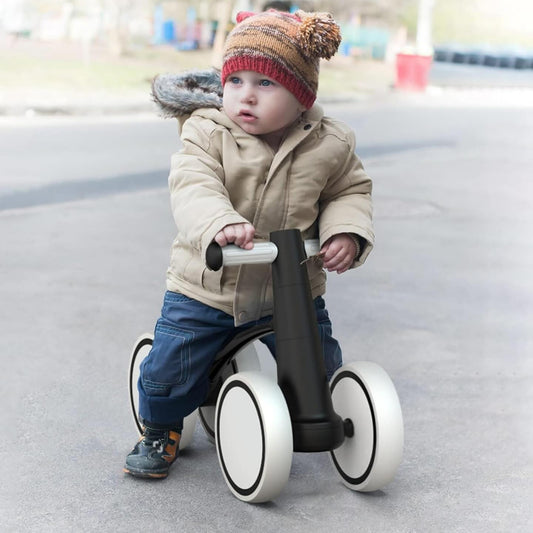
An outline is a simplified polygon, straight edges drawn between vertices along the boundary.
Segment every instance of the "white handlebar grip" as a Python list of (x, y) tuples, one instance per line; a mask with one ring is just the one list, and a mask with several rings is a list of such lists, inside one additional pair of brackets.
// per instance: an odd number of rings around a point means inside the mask
[[(223, 266), (228, 266), (246, 264), (270, 264), (277, 258), (278, 250), (275, 244), (270, 242), (264, 242), (254, 243), (254, 247), (250, 250), (243, 249), (237, 246), (232, 244), (221, 247), (214, 242), (209, 245), (206, 254), (206, 263), (209, 269), (217, 271)], [(308, 257), (315, 255), (319, 252), (320, 248), (318, 239), (304, 241), (305, 250)]]
[(222, 248), (224, 266), (229, 266), (245, 264), (267, 264), (271, 263), (277, 258), (278, 250), (275, 244), (268, 242), (264, 242), (262, 243), (255, 243), (253, 248), (249, 250), (243, 249), (235, 245), (228, 245)]
[(270, 242), (254, 243), (254, 247), (250, 250), (243, 249), (237, 246), (232, 244), (221, 247), (213, 241), (209, 246), (206, 252), (206, 263), (209, 269), (217, 271), (223, 266), (239, 265), (244, 264), (266, 264), (271, 263), (276, 259), (278, 251), (276, 245)]
[(312, 256), (317, 255), (320, 251), (320, 244), (318, 239), (310, 239), (304, 241), (304, 245), (306, 254), (308, 258)]

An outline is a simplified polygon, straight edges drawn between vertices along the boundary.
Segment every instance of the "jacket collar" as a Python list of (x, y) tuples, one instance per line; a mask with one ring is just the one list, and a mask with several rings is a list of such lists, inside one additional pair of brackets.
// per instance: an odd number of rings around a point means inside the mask
[(274, 157), (269, 174), (269, 179), (274, 173), (288, 155), (306, 138), (316, 129), (323, 117), (323, 109), (317, 104), (304, 113), (298, 123), (292, 128), (287, 137), (280, 146)]

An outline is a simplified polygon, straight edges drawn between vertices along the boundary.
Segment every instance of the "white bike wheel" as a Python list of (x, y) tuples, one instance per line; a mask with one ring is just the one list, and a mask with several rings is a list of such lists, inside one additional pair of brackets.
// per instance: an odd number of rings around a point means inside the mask
[(335, 411), (345, 420), (347, 425), (353, 424), (353, 436), (347, 437), (341, 446), (331, 452), (331, 458), (344, 484), (352, 490), (367, 492), (379, 490), (392, 480), (401, 461), (404, 441), (403, 420), (399, 399), (394, 386), (388, 374), (377, 364), (366, 361), (348, 363), (336, 371), (331, 381), (332, 398)]
[[(258, 355), (253, 342), (243, 347), (235, 356), (223, 375), (224, 382), (229, 377), (241, 371), (260, 371), (261, 367)], [(202, 406), (198, 409), (199, 419), (209, 441), (215, 444), (215, 406), (207, 405), (209, 406)]]
[(248, 502), (262, 502), (274, 499), (281, 491), (287, 483), (291, 468), (293, 445), (291, 420), (285, 400), (279, 386), (270, 379), (257, 372), (249, 371), (237, 374), (227, 379), (222, 388), (217, 402), (215, 419), (217, 454), (225, 480), (230, 490), (238, 499)]
[[(140, 367), (142, 362), (148, 355), (151, 349), (153, 341), (153, 334), (145, 333), (138, 338), (135, 343), (131, 355), (128, 379), (128, 386), (131, 410), (138, 433), (142, 435), (142, 423), (139, 414), (138, 407), (138, 392), (137, 385), (140, 374)], [(179, 445), (179, 449), (183, 450), (191, 444), (194, 434), (196, 422), (198, 414), (196, 409), (193, 413), (185, 417)]]
[(179, 449), (183, 450), (190, 446), (193, 440), (194, 435), (196, 426), (196, 422), (198, 417), (198, 408), (183, 419), (183, 427), (179, 444)]
[(142, 424), (138, 412), (139, 407), (138, 402), (138, 390), (137, 386), (140, 374), (140, 367), (142, 362), (148, 355), (151, 349), (153, 341), (153, 334), (145, 333), (138, 338), (135, 343), (132, 352), (130, 360), (130, 365), (128, 379), (128, 387), (130, 402), (131, 412), (138, 431), (141, 435), (142, 431)]

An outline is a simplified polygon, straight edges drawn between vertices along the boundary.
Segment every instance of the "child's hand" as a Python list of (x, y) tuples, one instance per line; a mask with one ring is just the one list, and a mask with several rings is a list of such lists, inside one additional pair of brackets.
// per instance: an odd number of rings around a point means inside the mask
[(340, 233), (331, 237), (325, 242), (320, 251), (322, 258), (324, 268), (330, 271), (335, 271), (340, 274), (348, 270), (354, 260), (356, 255), (359, 251), (358, 246), (352, 237), (346, 233)]
[(237, 224), (231, 224), (226, 226), (214, 236), (214, 240), (221, 246), (225, 246), (230, 243), (232, 243), (244, 249), (253, 249), (253, 238), (255, 234), (255, 229), (251, 223), (239, 223)]

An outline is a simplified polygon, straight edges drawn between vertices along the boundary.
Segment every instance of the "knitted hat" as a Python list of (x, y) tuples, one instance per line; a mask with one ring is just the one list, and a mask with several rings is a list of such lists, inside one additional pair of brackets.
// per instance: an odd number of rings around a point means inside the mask
[(227, 37), (224, 50), (221, 78), (223, 86), (230, 74), (242, 70), (251, 70), (272, 78), (289, 90), (304, 107), (310, 108), (314, 103), (318, 86), (319, 58), (329, 59), (335, 54), (341, 41), (340, 29), (329, 13), (307, 13), (300, 10), (293, 14), (272, 10), (257, 14), (241, 11), (237, 16), (237, 24)]

